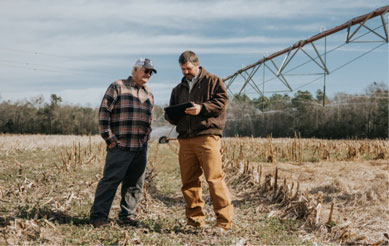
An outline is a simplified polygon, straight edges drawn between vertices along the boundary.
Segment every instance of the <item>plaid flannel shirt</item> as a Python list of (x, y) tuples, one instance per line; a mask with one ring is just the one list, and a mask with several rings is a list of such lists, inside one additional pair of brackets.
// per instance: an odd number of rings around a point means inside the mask
[(116, 141), (119, 148), (131, 151), (138, 151), (143, 149), (146, 145), (150, 135), (152, 118), (152, 111), (154, 103), (154, 98), (150, 89), (146, 86), (139, 87), (132, 79), (131, 76), (126, 80), (119, 80), (114, 82), (108, 87), (101, 104), (99, 111), (99, 125), (101, 135), (108, 145)]

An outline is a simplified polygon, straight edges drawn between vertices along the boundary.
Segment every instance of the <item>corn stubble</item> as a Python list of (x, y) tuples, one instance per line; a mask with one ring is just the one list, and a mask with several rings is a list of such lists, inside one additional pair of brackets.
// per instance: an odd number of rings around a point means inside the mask
[[(301, 221), (304, 230), (320, 235), (322, 239), (349, 245), (388, 245), (387, 231), (389, 227), (387, 223), (388, 218), (389, 187), (388, 176), (389, 164), (388, 160), (389, 144), (387, 140), (333, 140), (303, 139), (296, 133), (294, 139), (274, 139), (270, 136), (265, 139), (252, 138), (224, 139), (222, 150), (224, 168), (234, 180), (245, 181), (247, 187), (256, 187), (255, 195), (263, 198), (262, 202), (269, 204), (269, 215), (283, 220), (290, 219)], [(350, 188), (342, 189), (342, 184), (347, 184), (347, 171), (361, 167), (361, 162), (368, 170), (370, 165), (380, 167), (372, 177), (375, 182), (363, 177), (358, 181), (362, 184), (355, 193), (350, 192)], [(317, 178), (305, 178), (295, 173), (304, 171), (317, 173)], [(319, 183), (328, 183), (328, 185), (312, 187), (312, 179)], [(339, 172), (332, 174), (330, 170), (335, 166), (346, 173)], [(299, 180), (307, 181), (303, 192)], [(280, 168), (284, 170), (282, 179), (279, 174)], [(332, 186), (341, 186), (335, 193)], [(326, 178), (327, 173), (336, 177), (334, 178)], [(376, 217), (381, 211), (385, 217)], [(354, 225), (352, 219), (359, 218)], [(379, 221), (375, 227), (371, 225)], [(358, 166), (353, 167), (354, 163), (358, 163)], [(365, 209), (371, 205), (371, 210)], [(342, 177), (339, 181), (338, 175)], [(312, 166), (308, 170), (307, 166)], [(336, 181), (331, 184), (331, 180)], [(370, 224), (370, 228), (365, 226)], [(370, 161), (365, 164), (366, 160)]]
[[(307, 237), (331, 243), (367, 245), (371, 244), (380, 245), (389, 244), (387, 233), (389, 229), (385, 221), (388, 217), (388, 140), (334, 140), (302, 139), (298, 133), (293, 138), (287, 139), (233, 138), (223, 139), (221, 148), (223, 165), (233, 197), (237, 200), (254, 201), (258, 213), (264, 213), (269, 218), (275, 218), (282, 222), (295, 221), (299, 224), (299, 230), (302, 235), (312, 235)], [(168, 200), (156, 199), (167, 195), (160, 194), (156, 179), (164, 174), (157, 168), (166, 158), (177, 159), (178, 143), (173, 141), (161, 147), (155, 140), (150, 143), (148, 168), (144, 196), (137, 213), (145, 218), (146, 227), (134, 232), (117, 225), (115, 221), (111, 221), (112, 231), (93, 231), (88, 225), (88, 210), (93, 199), (95, 188), (101, 176), (106, 151), (104, 143), (99, 136), (51, 136), (33, 135), (29, 136), (7, 135), (0, 135), (0, 197), (1, 203), (0, 244), (43, 243), (53, 244), (112, 243), (121, 245), (158, 242), (158, 235), (175, 235), (174, 242), (188, 243), (182, 228), (184, 223), (180, 218), (172, 218), (177, 215), (172, 206), (172, 197)], [(63, 230), (74, 230), (73, 235), (79, 233), (79, 238), (71, 239), (67, 238)], [(116, 213), (119, 209), (117, 196), (114, 203), (111, 214)], [(246, 238), (240, 238), (248, 243), (256, 243)], [(167, 148), (171, 156), (164, 156)], [(180, 199), (182, 195), (178, 193), (174, 199)], [(236, 222), (237, 231), (242, 230)], [(177, 192), (181, 188), (177, 182)], [(144, 235), (150, 236), (147, 242)], [(76, 226), (69, 229), (68, 224)], [(77, 231), (80, 226), (82, 233)]]

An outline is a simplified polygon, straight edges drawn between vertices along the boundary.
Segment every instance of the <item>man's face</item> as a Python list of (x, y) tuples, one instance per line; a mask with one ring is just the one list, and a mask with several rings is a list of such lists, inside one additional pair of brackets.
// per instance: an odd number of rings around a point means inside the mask
[(151, 76), (152, 72), (152, 71), (143, 67), (135, 67), (133, 76), (133, 80), (140, 86), (142, 86), (147, 83)]
[(190, 80), (195, 77), (196, 77), (199, 72), (199, 64), (192, 64), (192, 63), (188, 61), (188, 62), (184, 64), (180, 64), (181, 69), (183, 74), (186, 79)]

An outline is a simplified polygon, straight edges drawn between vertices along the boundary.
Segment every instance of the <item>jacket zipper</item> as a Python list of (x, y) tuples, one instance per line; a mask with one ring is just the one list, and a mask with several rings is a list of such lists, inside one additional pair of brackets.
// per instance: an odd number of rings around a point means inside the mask
[[(191, 134), (192, 136), (191, 125), (191, 115), (187, 115), (188, 125), (188, 134), (189, 132), (188, 136), (189, 135), (188, 137), (192, 137)], [(190, 94), (191, 92), (190, 87), (188, 87), (188, 102), (190, 102)], [(192, 89), (193, 91), (193, 88)]]

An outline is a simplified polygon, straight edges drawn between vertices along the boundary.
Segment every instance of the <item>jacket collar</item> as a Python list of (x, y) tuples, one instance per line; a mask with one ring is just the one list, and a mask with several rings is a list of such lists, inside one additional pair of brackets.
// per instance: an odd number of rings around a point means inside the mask
[[(196, 78), (195, 83), (197, 83), (197, 82), (202, 80), (208, 72), (207, 73), (206, 69), (201, 66), (200, 65), (200, 70), (199, 74), (194, 78)], [(189, 88), (189, 86), (186, 78), (184, 76), (181, 81), (181, 85), (182, 84), (187, 87)]]

